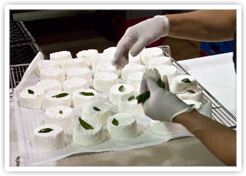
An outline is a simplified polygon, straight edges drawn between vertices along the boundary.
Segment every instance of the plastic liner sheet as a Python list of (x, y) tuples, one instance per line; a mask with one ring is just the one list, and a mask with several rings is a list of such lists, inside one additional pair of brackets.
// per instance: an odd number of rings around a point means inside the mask
[[(67, 157), (71, 155), (77, 155), (109, 151), (111, 152), (116, 151), (122, 151), (156, 145), (176, 138), (188, 136), (193, 136), (186, 128), (179, 124), (169, 123), (168, 127), (170, 132), (163, 136), (158, 135), (153, 133), (150, 127), (150, 123), (151, 119), (144, 115), (136, 117), (137, 122), (138, 126), (138, 136), (133, 139), (125, 141), (121, 141), (111, 138), (107, 131), (107, 127), (103, 126), (107, 135), (107, 139), (102, 143), (98, 145), (87, 147), (81, 146), (73, 142), (72, 137), (73, 129), (64, 129), (65, 137), (65, 143), (63, 147), (55, 151), (49, 152), (41, 152), (32, 147), (33, 134), (33, 130), (37, 127), (45, 123), (44, 120), (44, 110), (40, 109), (32, 109), (24, 108), (19, 105), (19, 94), (25, 87), (36, 84), (39, 80), (39, 78), (35, 73), (35, 71), (38, 61), (44, 59), (43, 55), (40, 53), (38, 53), (29, 66), (23, 77), (21, 81), (16, 88), (14, 95), (14, 114), (16, 121), (16, 126), (18, 141), (19, 152), (22, 159), (22, 165), (27, 166), (41, 165), (45, 163), (61, 159)], [(110, 105), (112, 112), (117, 113), (117, 107), (111, 104), (108, 98), (108, 94), (99, 94), (101, 100), (109, 105)], [(82, 112), (74, 109), (75, 116), (76, 120)]]

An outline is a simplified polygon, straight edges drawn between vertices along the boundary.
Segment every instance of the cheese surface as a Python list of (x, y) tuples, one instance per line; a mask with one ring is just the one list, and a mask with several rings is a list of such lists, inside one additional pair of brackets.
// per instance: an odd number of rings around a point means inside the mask
[(65, 106), (54, 106), (56, 107), (51, 107), (47, 109), (46, 108), (45, 115), (45, 123), (48, 124), (55, 124), (62, 127), (63, 128), (69, 128), (73, 127), (74, 123), (74, 114), (72, 108)]
[(38, 86), (28, 86), (30, 87), (26, 87), (20, 94), (20, 105), (23, 107), (34, 109), (40, 108), (42, 104), (45, 95), (45, 91), (42, 87)]
[(115, 115), (114, 115), (109, 118), (107, 123), (108, 129), (108, 131), (111, 137), (118, 140), (128, 140), (134, 138), (138, 135), (138, 131), (136, 119), (130, 114), (126, 113), (119, 113)]
[(155, 47), (150, 47), (152, 48), (147, 48), (143, 49), (143, 51), (141, 53), (141, 60), (145, 65), (149, 65), (149, 60), (154, 57), (158, 57), (163, 56), (163, 52), (161, 48)]
[(62, 86), (61, 82), (58, 81), (54, 79), (45, 79), (47, 80), (42, 80), (37, 83), (36, 85), (42, 87), (47, 92), (55, 90), (59, 90), (58, 91), (62, 90)]
[(101, 72), (97, 74), (96, 74), (93, 81), (93, 85), (94, 89), (100, 92), (109, 92), (110, 88), (115, 85), (118, 84), (118, 76), (116, 74), (107, 72)]
[(100, 102), (94, 102), (86, 103), (83, 107), (82, 114), (82, 118), (88, 120), (92, 119), (93, 120), (97, 121), (104, 125), (105, 124), (107, 123), (107, 119), (111, 116), (111, 112), (110, 107), (106, 104), (102, 102), (98, 101)]
[(72, 96), (74, 91), (78, 90), (79, 89), (83, 89), (81, 88), (87, 89), (89, 87), (88, 84), (87, 80), (83, 78), (73, 78), (69, 79), (65, 81), (64, 80), (63, 86), (63, 90), (67, 92)]
[(78, 59), (83, 59), (85, 62), (87, 66), (91, 66), (92, 64), (92, 60), (94, 56), (98, 55), (98, 51), (95, 49), (89, 49), (87, 50), (83, 50), (77, 53), (76, 55)]
[(121, 71), (121, 77), (123, 80), (127, 80), (128, 75), (132, 73), (140, 72), (144, 72), (145, 70), (145, 69), (144, 65), (142, 65), (134, 63), (132, 63), (125, 65), (125, 66)]
[[(33, 144), (32, 144), (34, 148), (42, 152), (50, 152), (64, 147), (64, 133), (63, 129), (55, 124), (46, 124), (38, 127), (33, 130), (34, 138), (33, 140)], [(49, 132), (40, 132), (40, 130), (45, 131), (48, 129), (50, 129)]]
[(57, 80), (61, 82), (64, 82), (65, 78), (65, 75), (63, 69), (59, 68), (55, 68), (57, 67), (53, 68), (46, 68), (41, 71), (40, 78), (42, 80), (49, 79), (53, 79)]
[[(62, 91), (51, 91), (49, 92), (45, 95), (44, 100), (42, 105), (42, 109), (46, 110), (46, 109), (50, 107), (57, 106), (61, 105), (70, 107), (71, 106), (71, 102), (72, 102), (71, 96), (68, 92)], [(66, 96), (57, 97), (55, 97), (60, 95), (64, 95)]]
[(188, 90), (192, 90), (197, 88), (197, 82), (194, 76), (186, 75), (179, 75), (174, 78), (173, 79), (172, 84), (170, 86), (170, 91), (173, 93), (184, 93)]
[(73, 104), (75, 109), (79, 109), (82, 110), (84, 105), (89, 102), (96, 102), (100, 100), (98, 96), (97, 91), (96, 91), (93, 89), (80, 89), (76, 90), (73, 94)]
[(38, 63), (38, 65), (36, 69), (35, 70), (36, 73), (39, 77), (40, 75), (41, 70), (45, 69), (46, 68), (52, 68), (57, 67), (58, 69), (59, 65), (57, 62), (50, 60), (40, 60)]
[(118, 105), (121, 97), (122, 96), (126, 94), (130, 94), (134, 93), (134, 89), (133, 86), (132, 86), (129, 84), (119, 84), (115, 85), (110, 88), (109, 95), (109, 99), (111, 102), (112, 103), (116, 105)]
[(106, 138), (102, 125), (100, 122), (92, 120), (88, 120), (82, 119), (91, 126), (92, 126), (93, 129), (86, 129), (81, 125), (79, 121), (76, 122), (73, 133), (73, 142), (80, 145), (85, 146), (91, 146), (99, 144), (103, 142)]
[[(137, 103), (136, 94), (126, 94), (128, 95), (123, 95), (120, 100), (119, 103), (119, 107), (118, 105), (119, 112), (124, 113), (129, 113), (133, 115), (133, 116), (137, 116), (142, 115), (144, 114), (142, 105)], [(134, 98), (133, 99), (129, 98), (131, 97), (134, 96)]]

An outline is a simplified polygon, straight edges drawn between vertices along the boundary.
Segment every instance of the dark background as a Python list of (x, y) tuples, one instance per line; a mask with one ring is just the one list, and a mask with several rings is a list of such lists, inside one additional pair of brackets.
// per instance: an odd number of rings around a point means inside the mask
[[(44, 10), (37, 11), (31, 10), (11, 11), (11, 20), (16, 21), (22, 21), (26, 28), (30, 33), (38, 46), (49, 59), (49, 53), (65, 50), (70, 51), (74, 57), (76, 57), (76, 53), (82, 50), (89, 49), (96, 49), (100, 52), (109, 47), (115, 46), (128, 27), (146, 19), (156, 15), (188, 12), (190, 11), (170, 10)], [(170, 45), (172, 57), (177, 60), (189, 59), (190, 58), (199, 57), (199, 51), (200, 47), (199, 42), (171, 38), (166, 37), (155, 44), (156, 45)]]

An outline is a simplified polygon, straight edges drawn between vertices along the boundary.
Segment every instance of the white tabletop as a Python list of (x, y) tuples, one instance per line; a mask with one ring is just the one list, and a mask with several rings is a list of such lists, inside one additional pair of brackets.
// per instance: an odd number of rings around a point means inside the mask
[(232, 60), (232, 53), (227, 53), (225, 54), (220, 54), (212, 56), (208, 56), (204, 57), (191, 59), (183, 61), (178, 61), (191, 75), (195, 76), (198, 81), (206, 89), (223, 105), (236, 117), (236, 74), (234, 68), (234, 64)]
[[(44, 166), (221, 166), (225, 165), (212, 155), (196, 137), (189, 137), (187, 138), (175, 140), (157, 145), (148, 147), (120, 152), (105, 152), (97, 154), (89, 154), (70, 157), (44, 164)], [(235, 75), (232, 59), (232, 53), (210, 56), (182, 61), (179, 62), (184, 68), (197, 78), (198, 81), (215, 97), (233, 114), (235, 115), (236, 111), (236, 73)], [(18, 148), (18, 144), (15, 127), (15, 121), (13, 115), (13, 107), (11, 102), (10, 113), (11, 111), (10, 122), (11, 126), (10, 133), (10, 166), (15, 166), (15, 160), (17, 156), (19, 156), (17, 148)]]

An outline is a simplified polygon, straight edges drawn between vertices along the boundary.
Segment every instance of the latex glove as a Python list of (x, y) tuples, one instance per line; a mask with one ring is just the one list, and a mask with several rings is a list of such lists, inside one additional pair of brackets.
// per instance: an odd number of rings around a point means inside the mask
[(169, 29), (169, 21), (167, 17), (163, 16), (159, 15), (161, 16), (156, 16), (139, 23), (127, 29), (124, 35), (121, 39), (117, 45), (117, 47), (114, 58), (113, 63), (116, 67), (121, 68), (128, 63), (128, 61), (129, 49), (131, 55), (134, 56), (138, 55), (141, 52), (144, 47), (160, 38), (168, 35)]
[(148, 73), (147, 75), (143, 76), (143, 79), (141, 83), (140, 94), (144, 93), (146, 91), (150, 91), (150, 97), (143, 104), (142, 103), (145, 114), (153, 119), (153, 120), (166, 121), (172, 122), (173, 119), (177, 116), (185, 112), (190, 112), (195, 109), (194, 108), (186, 104), (181, 100), (174, 94), (169, 91), (168, 81), (166, 76), (163, 77), (163, 80), (165, 87), (164, 89), (159, 87), (157, 83), (156, 78), (158, 81), (157, 77), (148, 77)]
[(212, 103), (210, 102), (208, 102), (202, 106), (198, 111), (199, 113), (210, 118), (212, 118)]

